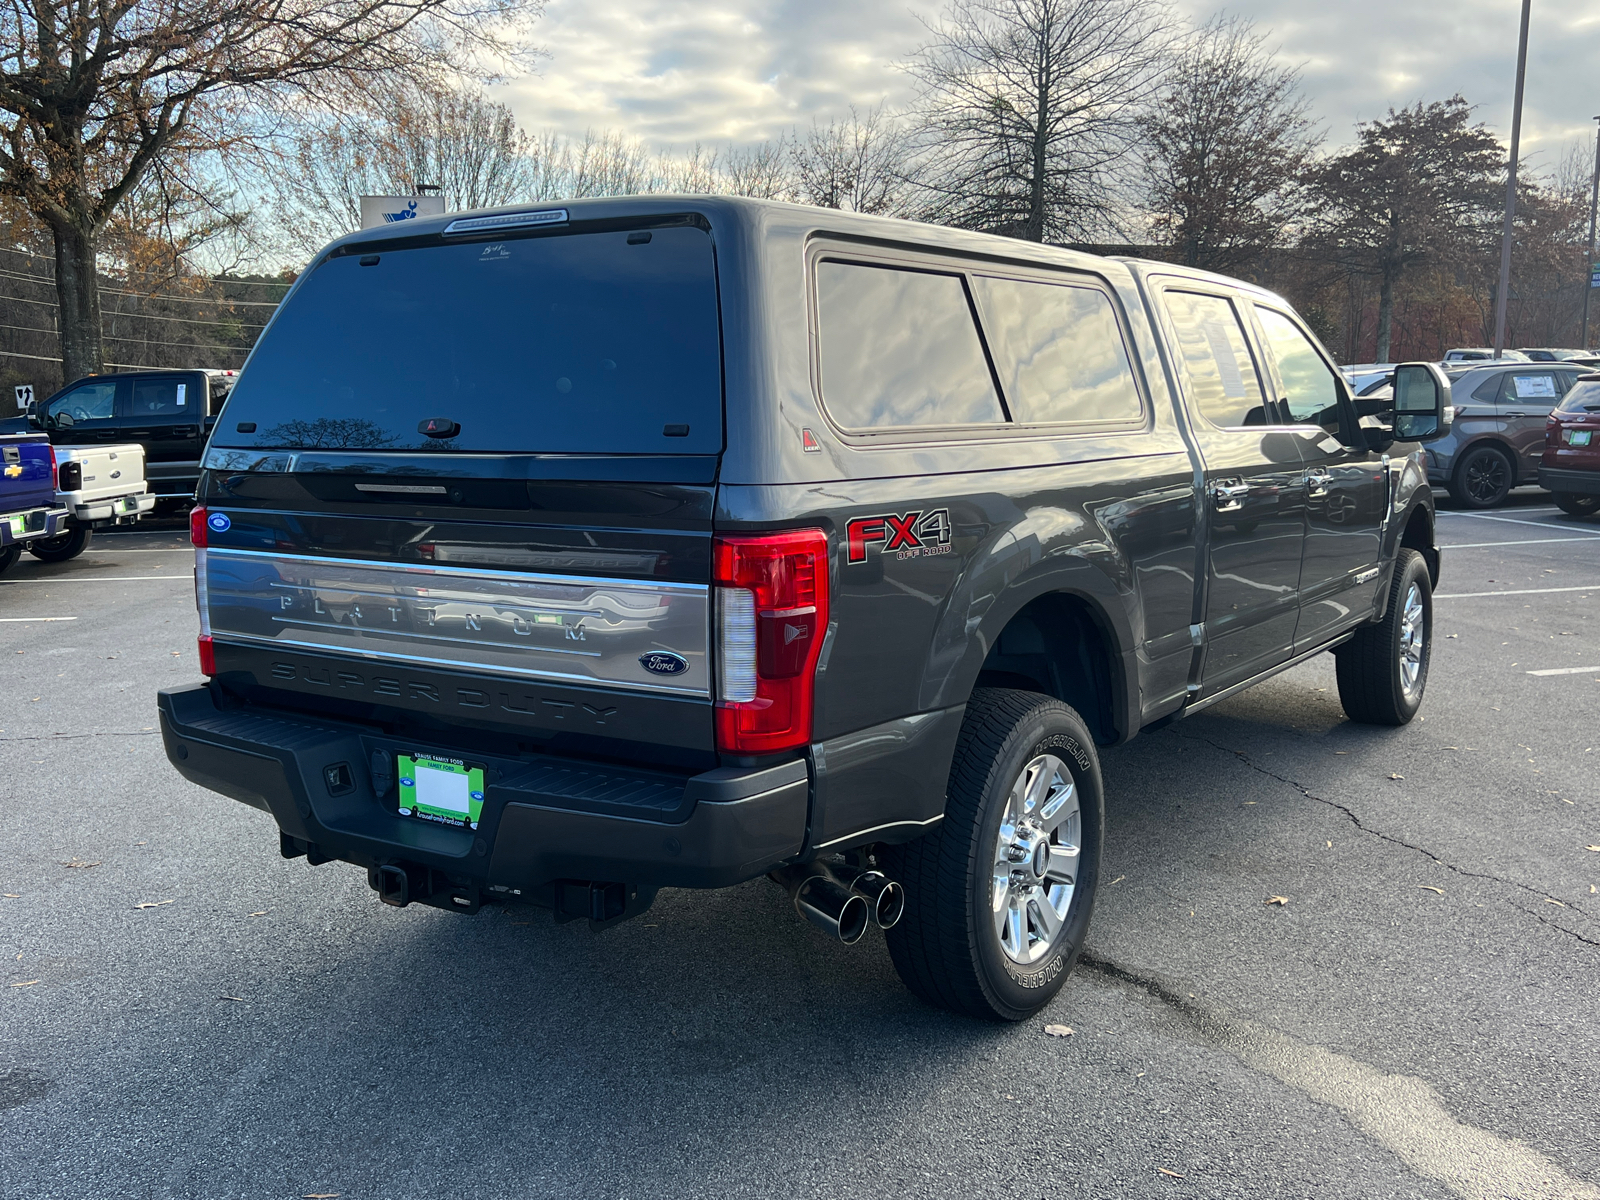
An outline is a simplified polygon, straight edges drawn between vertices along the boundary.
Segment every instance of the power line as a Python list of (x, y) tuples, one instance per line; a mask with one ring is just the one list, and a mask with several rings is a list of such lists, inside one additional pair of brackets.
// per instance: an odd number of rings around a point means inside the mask
[[(224, 298), (186, 297), (160, 293), (140, 293), (123, 289), (99, 288), (100, 294), (124, 296), (166, 302), (189, 303), (250, 307), (278, 308), (282, 301), (257, 302)], [(55, 278), (0, 270), (0, 277), (20, 280), (55, 287)]]
[[(59, 357), (28, 354), (4, 350), (0, 350), (0, 357), (9, 357), (13, 358), (61, 363), (63, 360)], [(172, 368), (150, 367), (146, 364), (122, 364), (107, 362), (105, 366), (121, 369), (128, 369), (139, 370), (143, 369), (154, 370), (167, 370)]]
[[(286, 289), (292, 285), (292, 281), (260, 280), (249, 280), (237, 279), (225, 276), (211, 276), (210, 279), (227, 283), (236, 286), (281, 287)], [(0, 247), (0, 253), (8, 253), (44, 262), (54, 262), (51, 257), (7, 247)]]
[[(102, 311), (102, 318), (113, 317), (124, 317), (143, 320), (154, 320), (185, 323), (193, 325), (210, 325), (223, 326), (236, 325), (257, 330), (265, 328), (265, 323), (224, 320), (211, 320), (170, 316), (122, 310)], [(59, 310), (58, 302), (10, 296), (0, 296), (0, 303), (18, 303), (31, 304)]]

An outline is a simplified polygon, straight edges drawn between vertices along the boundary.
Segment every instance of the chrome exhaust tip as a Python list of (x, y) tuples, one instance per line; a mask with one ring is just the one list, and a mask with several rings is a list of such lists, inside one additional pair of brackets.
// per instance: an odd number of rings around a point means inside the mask
[(868, 900), (850, 889), (813, 864), (801, 867), (791, 867), (773, 873), (771, 878), (787, 888), (798, 913), (815, 927), (846, 945), (853, 945), (862, 938), (872, 918), (872, 909)]
[(905, 908), (905, 891), (901, 885), (877, 871), (869, 870), (857, 875), (850, 883), (851, 890), (870, 904), (874, 922), (880, 929), (887, 930), (893, 927), (903, 916)]

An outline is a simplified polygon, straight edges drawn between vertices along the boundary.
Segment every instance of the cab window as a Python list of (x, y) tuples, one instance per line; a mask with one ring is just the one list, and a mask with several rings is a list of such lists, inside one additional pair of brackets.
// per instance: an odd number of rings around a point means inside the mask
[(1211, 424), (1224, 428), (1275, 424), (1267, 414), (1260, 379), (1238, 315), (1229, 300), (1221, 297), (1181, 291), (1165, 292), (1166, 305), (1174, 325), (1178, 347), (1186, 365), (1194, 405)]
[(108, 423), (114, 419), (117, 384), (113, 381), (102, 381), (83, 384), (50, 401), (46, 411), (46, 426), (52, 428), (65, 428), (97, 423)]
[(1281, 405), (1287, 409), (1286, 418), (1290, 423), (1315, 425), (1336, 431), (1340, 425), (1339, 408), (1339, 390), (1337, 377), (1306, 335), (1288, 316), (1274, 309), (1255, 306), (1269, 352), (1275, 361), (1284, 389)]

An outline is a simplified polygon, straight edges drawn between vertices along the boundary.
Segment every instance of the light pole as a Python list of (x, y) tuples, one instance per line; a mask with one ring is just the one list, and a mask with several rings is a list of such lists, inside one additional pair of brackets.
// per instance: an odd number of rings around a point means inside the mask
[[(1588, 350), (1588, 330), (1590, 299), (1594, 281), (1596, 224), (1597, 206), (1600, 202), (1600, 128), (1597, 128), (1596, 160), (1591, 195), (1591, 207), (1586, 254), (1586, 269), (1584, 283), (1584, 297), (1580, 349)], [(1595, 116), (1595, 120), (1600, 123), (1600, 116)]]
[(1523, 0), (1522, 4), (1507, 191), (1506, 197), (1501, 262), (1496, 308), (1494, 347), (1494, 359), (1500, 359), (1503, 355), (1510, 270), (1520, 138), (1520, 126), (1522, 113), (1531, 0)]

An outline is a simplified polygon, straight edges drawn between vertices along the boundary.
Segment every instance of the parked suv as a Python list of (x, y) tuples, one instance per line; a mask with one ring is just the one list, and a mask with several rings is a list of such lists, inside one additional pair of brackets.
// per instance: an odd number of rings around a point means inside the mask
[(103, 374), (80, 379), (29, 408), (29, 425), (47, 432), (53, 445), (95, 445), (107, 443), (137, 443), (145, 449), (144, 469), (151, 496), (166, 500), (192, 499), (200, 470), (200, 458), (216, 416), (237, 377), (235, 371), (199, 370), (145, 370)]
[(1590, 372), (1579, 376), (1548, 420), (1539, 477), (1540, 485), (1550, 490), (1556, 503), (1564, 511), (1575, 516), (1588, 516), (1600, 511), (1600, 372)]
[(602, 925), (642, 913), (659, 887), (722, 887), (770, 873), (808, 920), (848, 943), (876, 921), (904, 981), (927, 1001), (974, 1015), (1020, 1020), (1051, 999), (1083, 946), (1098, 883), (1105, 814), (1098, 750), (1197, 711), (1326, 650), (1336, 652), (1340, 699), (1355, 720), (1402, 726), (1419, 710), (1427, 680), (1438, 549), (1418, 440), (1445, 431), (1450, 388), (1436, 364), (1399, 365), (1392, 404), (1362, 421), (1332, 360), (1284, 300), (1251, 285), (1167, 264), (1106, 259), (1020, 241), (813, 208), (725, 198), (651, 196), (420, 220), (350, 235), (319, 255), (274, 315), (217, 424), (192, 514), (203, 683), (159, 694), (168, 758), (186, 778), (272, 814), (284, 856), (358, 864), (382, 901), (474, 912), (488, 902), (531, 902)]
[(1428, 445), (1428, 475), (1432, 482), (1447, 487), (1456, 504), (1473, 509), (1487, 509), (1504, 504), (1513, 486), (1537, 482), (1543, 450), (1546, 419), (1576, 380), (1590, 368), (1562, 363), (1509, 363), (1475, 368), (1455, 377), (1452, 384), (1455, 418), (1450, 434)]

